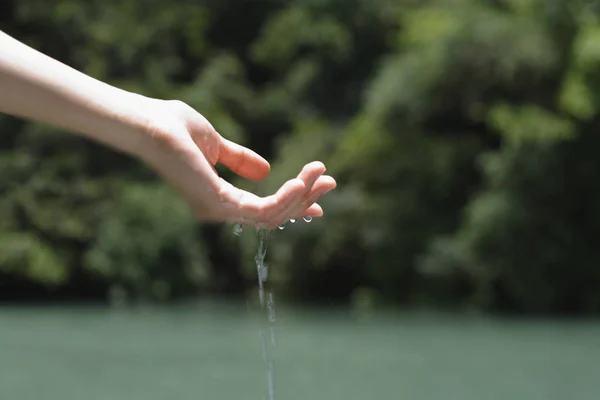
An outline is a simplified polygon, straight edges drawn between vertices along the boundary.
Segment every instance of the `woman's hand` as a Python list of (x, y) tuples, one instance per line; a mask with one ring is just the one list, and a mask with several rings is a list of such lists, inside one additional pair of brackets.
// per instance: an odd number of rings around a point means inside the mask
[(271, 229), (291, 218), (306, 216), (319, 217), (324, 212), (315, 202), (323, 195), (337, 186), (331, 177), (323, 176), (325, 169), (323, 164), (316, 162), (306, 165), (297, 177), (288, 181), (273, 195), (262, 198), (234, 187), (219, 177), (214, 167), (216, 163), (221, 163), (245, 178), (259, 180), (268, 175), (270, 166), (265, 160), (253, 152), (221, 137), (204, 117), (182, 102), (152, 99), (122, 90), (88, 76), (27, 46), (0, 31), (0, 112), (56, 126), (140, 158), (148, 163), (183, 195), (199, 220), (219, 222), (234, 222)]
[(140, 144), (138, 155), (174, 186), (186, 200), (198, 219), (204, 221), (238, 223), (272, 229), (292, 218), (323, 216), (323, 211), (317, 203), (319, 198), (336, 187), (336, 182), (332, 177), (324, 175), (325, 167), (321, 162), (313, 162), (306, 165), (297, 177), (285, 182), (276, 193), (266, 197), (260, 197), (236, 187), (219, 177), (214, 166), (219, 163), (224, 165), (240, 176), (256, 181), (266, 178), (270, 170), (268, 162), (253, 151), (223, 138), (203, 116), (181, 101), (165, 101), (140, 97), (140, 101), (144, 103), (141, 108), (149, 116), (144, 129), (146, 133)]

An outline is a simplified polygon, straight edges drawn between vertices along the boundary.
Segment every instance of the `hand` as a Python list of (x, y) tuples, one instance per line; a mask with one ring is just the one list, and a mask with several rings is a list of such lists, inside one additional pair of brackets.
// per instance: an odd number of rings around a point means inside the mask
[(268, 162), (253, 152), (221, 137), (204, 117), (182, 102), (156, 100), (122, 90), (92, 78), (43, 54), (0, 32), (0, 111), (56, 126), (127, 153), (136, 155), (153, 167), (181, 193), (199, 220), (219, 222), (233, 222), (271, 229), (291, 218), (306, 216), (319, 217), (324, 213), (316, 202), (321, 196), (336, 187), (335, 179), (323, 175), (325, 168), (322, 163), (316, 162), (306, 165), (297, 177), (288, 181), (273, 195), (262, 198), (237, 188), (220, 178), (214, 167), (216, 163), (222, 163), (241, 176), (254, 180), (260, 180), (267, 176), (270, 168)]
[(143, 98), (145, 112), (149, 117), (145, 129), (147, 138), (140, 147), (139, 155), (176, 188), (188, 203), (199, 220), (210, 222), (227, 222), (272, 229), (292, 218), (323, 216), (323, 210), (317, 203), (319, 198), (336, 187), (336, 182), (332, 177), (324, 175), (326, 168), (320, 161), (306, 164), (297, 177), (284, 183), (276, 193), (266, 197), (260, 197), (236, 187), (221, 178), (214, 167), (218, 163), (223, 164), (237, 174), (248, 179), (259, 181), (268, 175), (270, 167), (267, 161), (251, 150), (223, 138), (205, 118), (187, 105), (179, 101), (167, 101)]

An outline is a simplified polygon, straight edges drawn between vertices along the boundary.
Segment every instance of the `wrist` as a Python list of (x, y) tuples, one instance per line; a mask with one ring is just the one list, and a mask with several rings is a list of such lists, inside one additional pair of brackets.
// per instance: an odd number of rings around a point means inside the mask
[(153, 99), (140, 95), (134, 93), (111, 87), (112, 94), (108, 96), (107, 104), (110, 104), (108, 112), (104, 121), (97, 126), (91, 127), (95, 132), (89, 132), (92, 139), (102, 142), (118, 150), (139, 158), (144, 158), (150, 145), (154, 123), (152, 120), (152, 107)]
[(83, 112), (81, 118), (88, 122), (84, 125), (80, 125), (79, 133), (88, 138), (140, 159), (147, 161), (157, 152), (159, 131), (158, 117), (161, 113), (159, 109), (160, 100), (158, 100), (103, 84), (103, 88), (91, 96), (91, 113)]
[(181, 139), (182, 135), (187, 135), (187, 128), (172, 105), (172, 102), (148, 97), (133, 93), (126, 93), (124, 97), (128, 100), (123, 117), (116, 117), (123, 121), (125, 125), (121, 130), (125, 133), (123, 137), (115, 138), (114, 142), (123, 150), (132, 155), (153, 166), (162, 164), (174, 154), (180, 156), (187, 151)]

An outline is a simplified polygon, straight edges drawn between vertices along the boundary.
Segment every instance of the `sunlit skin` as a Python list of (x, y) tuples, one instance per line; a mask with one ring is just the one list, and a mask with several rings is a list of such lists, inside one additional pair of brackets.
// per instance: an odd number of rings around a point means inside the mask
[(199, 221), (237, 223), (272, 229), (292, 218), (323, 216), (323, 211), (317, 202), (322, 196), (336, 187), (336, 181), (325, 174), (326, 167), (319, 161), (308, 163), (296, 177), (285, 182), (274, 194), (264, 197), (239, 189), (220, 177), (215, 168), (216, 164), (222, 164), (240, 176), (255, 181), (263, 180), (270, 173), (270, 165), (266, 160), (251, 150), (226, 139), (198, 112), (180, 101), (155, 99), (122, 90), (97, 80), (51, 58), (0, 32), (0, 112), (55, 126), (134, 156), (146, 163), (175, 188), (186, 201)]

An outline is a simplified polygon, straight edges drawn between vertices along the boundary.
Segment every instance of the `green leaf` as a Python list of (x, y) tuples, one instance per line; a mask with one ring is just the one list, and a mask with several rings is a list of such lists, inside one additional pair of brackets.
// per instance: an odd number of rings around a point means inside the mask
[(54, 251), (50, 246), (32, 233), (18, 232), (3, 232), (0, 236), (0, 270), (13, 273), (27, 277), (33, 281), (45, 284), (54, 285), (62, 283), (67, 279), (69, 274), (66, 263)]
[(559, 93), (559, 107), (563, 110), (582, 120), (589, 120), (598, 111), (594, 101), (594, 96), (589, 85), (585, 81), (581, 73), (571, 72), (573, 73), (568, 74)]
[(513, 106), (505, 103), (501, 103), (491, 108), (488, 117), (488, 122), (492, 128), (499, 132), (510, 144), (515, 144), (530, 141), (546, 141), (570, 139), (575, 135), (575, 128), (572, 122), (557, 115), (536, 105)]

